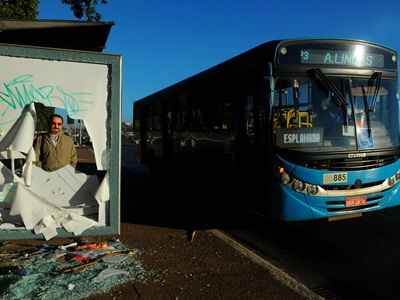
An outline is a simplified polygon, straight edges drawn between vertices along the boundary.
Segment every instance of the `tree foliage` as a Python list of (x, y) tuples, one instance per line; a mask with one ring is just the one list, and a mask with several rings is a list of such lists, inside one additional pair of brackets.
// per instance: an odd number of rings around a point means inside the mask
[[(0, 19), (34, 20), (37, 18), (40, 0), (0, 0)], [(101, 14), (96, 10), (96, 6), (100, 4), (106, 4), (109, 0), (61, 0), (62, 3), (68, 5), (74, 14), (78, 19), (85, 19), (88, 21), (99, 21), (101, 18)]]
[(65, 4), (69, 5), (75, 16), (79, 19), (86, 18), (87, 21), (98, 21), (102, 18), (100, 13), (96, 11), (96, 6), (99, 4), (106, 4), (108, 0), (62, 0), (62, 3)]
[(48, 107), (41, 103), (37, 102), (34, 103), (35, 107), (37, 120), (36, 126), (36, 130), (39, 132), (48, 131), (49, 127), (49, 120), (51, 115), (55, 113), (55, 108), (53, 107)]
[(0, 19), (6, 19), (29, 20), (34, 20), (37, 18), (38, 12), (39, 0), (0, 0)]

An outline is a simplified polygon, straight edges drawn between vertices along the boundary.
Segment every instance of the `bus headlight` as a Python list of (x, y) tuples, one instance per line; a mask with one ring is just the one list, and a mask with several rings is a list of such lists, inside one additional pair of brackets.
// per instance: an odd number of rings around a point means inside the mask
[(397, 171), (396, 175), (394, 176), (396, 176), (396, 180), (400, 180), (400, 171)]
[(290, 175), (287, 173), (284, 167), (278, 166), (277, 169), (278, 172), (280, 177), (281, 181), (282, 184), (286, 185), (290, 183), (291, 179)]
[(290, 178), (289, 174), (288, 174), (285, 172), (281, 174), (281, 182), (286, 185), (289, 184), (290, 180)]
[(307, 183), (292, 176), (288, 174), (284, 167), (280, 166), (277, 167), (277, 172), (282, 185), (284, 185), (292, 188), (294, 191), (305, 194), (316, 195), (319, 193), (319, 186), (314, 184)]
[(310, 184), (308, 184), (306, 188), (307, 192), (310, 194), (314, 195), (318, 193), (318, 186)]
[(293, 189), (298, 192), (302, 192), (304, 190), (305, 186), (305, 184), (301, 181), (297, 179), (294, 179), (292, 185)]
[(395, 176), (393, 176), (389, 178), (388, 183), (390, 186), (394, 185), (395, 181)]

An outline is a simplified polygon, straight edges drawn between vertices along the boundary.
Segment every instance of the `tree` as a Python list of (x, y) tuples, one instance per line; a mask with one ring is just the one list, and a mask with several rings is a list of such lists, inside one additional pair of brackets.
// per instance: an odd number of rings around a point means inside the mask
[(34, 103), (34, 104), (36, 112), (37, 121), (36, 126), (36, 131), (40, 132), (47, 131), (48, 131), (50, 125), (49, 120), (51, 115), (55, 113), (55, 108), (53, 107), (48, 107), (41, 103), (37, 102)]
[(7, 19), (30, 20), (34, 20), (37, 18), (38, 12), (39, 0), (0, 0), (0, 19)]
[[(40, 0), (0, 0), (0, 19), (34, 20), (37, 18), (39, 5)], [(74, 14), (78, 19), (86, 18), (87, 21), (99, 21), (101, 18), (101, 14), (95, 10), (98, 4), (106, 4), (109, 0), (61, 0), (62, 3), (70, 6), (70, 8)]]
[(62, 0), (62, 3), (65, 4), (69, 5), (74, 14), (78, 19), (83, 19), (81, 18), (85, 17), (87, 21), (99, 21), (101, 18), (101, 14), (96, 11), (96, 6), (99, 4), (106, 4), (108, 0)]

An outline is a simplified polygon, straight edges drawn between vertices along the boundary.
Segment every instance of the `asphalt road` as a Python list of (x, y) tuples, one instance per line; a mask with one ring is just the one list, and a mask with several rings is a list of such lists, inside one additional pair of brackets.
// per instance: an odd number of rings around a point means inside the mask
[(263, 254), (266, 258), (293, 276), (315, 292), (329, 299), (400, 299), (400, 280), (398, 274), (398, 270), (400, 266), (400, 245), (398, 229), (400, 225), (400, 209), (396, 208), (355, 219), (330, 223), (324, 221), (314, 222), (275, 224), (259, 218), (251, 228), (227, 230), (232, 235)]
[[(211, 218), (201, 219), (205, 210), (199, 209), (198, 214), (188, 214), (189, 208), (201, 206), (200, 202), (192, 200), (196, 198), (196, 192), (181, 198), (187, 202), (177, 201), (178, 205), (162, 205), (162, 199), (168, 199), (177, 190), (180, 186), (157, 186), (146, 181), (147, 171), (142, 167), (137, 165), (132, 146), (122, 146), (123, 172), (134, 172), (139, 180), (137, 186), (139, 194), (141, 189), (146, 189), (143, 195), (148, 195), (148, 204), (129, 204), (132, 206), (139, 205), (142, 212), (147, 210), (150, 214), (137, 216), (130, 214), (136, 221), (151, 224), (163, 222), (171, 226), (204, 227), (202, 228), (218, 227), (238, 237), (261, 253), (276, 265), (280, 267), (316, 292), (330, 299), (400, 299), (400, 278), (397, 273), (400, 266), (400, 240), (398, 230), (400, 226), (400, 208), (396, 208), (366, 215), (361, 218), (334, 222), (321, 221), (317, 222), (289, 223), (272, 223), (262, 218), (244, 214), (232, 216), (231, 223), (226, 215), (223, 223), (214, 222), (218, 219), (218, 214)], [(155, 202), (162, 213), (157, 216), (153, 214)], [(213, 198), (222, 200), (222, 195)], [(186, 203), (193, 201), (190, 205)]]

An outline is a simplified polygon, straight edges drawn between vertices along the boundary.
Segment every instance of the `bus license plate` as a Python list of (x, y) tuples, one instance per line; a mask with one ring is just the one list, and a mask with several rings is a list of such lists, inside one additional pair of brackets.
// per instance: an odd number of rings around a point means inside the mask
[(342, 172), (340, 173), (329, 173), (323, 174), (323, 184), (332, 184), (343, 183), (347, 183), (347, 174), (346, 172)]
[(367, 197), (363, 196), (359, 196), (361, 197), (356, 197), (346, 198), (345, 201), (345, 207), (353, 207), (365, 205), (367, 204)]

